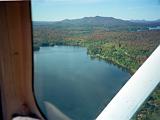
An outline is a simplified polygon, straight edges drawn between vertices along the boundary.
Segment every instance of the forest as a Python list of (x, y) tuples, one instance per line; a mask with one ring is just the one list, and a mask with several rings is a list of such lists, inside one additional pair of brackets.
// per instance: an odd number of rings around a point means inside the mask
[[(95, 16), (97, 17), (86, 17), (82, 19), (72, 20), (65, 20), (58, 22), (33, 22), (33, 37), (34, 39), (33, 44), (33, 48), (35, 51), (40, 49), (41, 46), (67, 45), (74, 46), (79, 46), (86, 47), (88, 55), (94, 58), (94, 57), (102, 59), (106, 61), (111, 61), (111, 62), (128, 70), (133, 75), (136, 71), (143, 63), (152, 53), (160, 43), (160, 30), (149, 30), (148, 27), (153, 27), (159, 25), (159, 22), (148, 23), (142, 24), (129, 21), (125, 21), (113, 18), (103, 17)], [(158, 120), (160, 113), (160, 86), (158, 86), (142, 107), (136, 114), (133, 119), (136, 120)]]

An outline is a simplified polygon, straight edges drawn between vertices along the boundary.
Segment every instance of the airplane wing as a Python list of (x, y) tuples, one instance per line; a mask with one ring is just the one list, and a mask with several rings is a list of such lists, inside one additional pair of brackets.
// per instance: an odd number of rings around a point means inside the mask
[(107, 106), (97, 118), (96, 120), (130, 120), (135, 113), (148, 97), (160, 82), (160, 46), (159, 46), (146, 61), (138, 70), (122, 88), (117, 94), (111, 101)]

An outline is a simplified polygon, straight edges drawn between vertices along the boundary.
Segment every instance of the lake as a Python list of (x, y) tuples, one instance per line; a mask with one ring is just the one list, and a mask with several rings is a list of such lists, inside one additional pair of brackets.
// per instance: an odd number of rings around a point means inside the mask
[(155, 26), (157, 27), (149, 27), (149, 30), (160, 30), (160, 26)]
[(41, 47), (39, 51), (34, 52), (34, 89), (36, 98), (39, 106), (42, 111), (47, 118), (48, 114), (45, 103), (50, 103), (58, 109), (69, 118), (75, 120), (92, 120), (96, 118), (111, 100), (127, 81), (131, 76), (127, 71), (120, 68), (112, 64), (102, 60), (96, 59), (92, 59), (87, 53), (87, 49), (82, 47), (66, 46), (56, 46), (52, 47)]

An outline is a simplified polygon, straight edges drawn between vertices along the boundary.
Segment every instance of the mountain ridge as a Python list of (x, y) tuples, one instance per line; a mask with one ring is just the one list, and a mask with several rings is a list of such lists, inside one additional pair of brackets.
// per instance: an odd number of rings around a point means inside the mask
[(88, 17), (76, 18), (71, 19), (67, 18), (62, 20), (50, 21), (52, 20), (48, 21), (40, 21), (36, 20), (38, 21), (32, 21), (35, 22), (56, 22), (67, 21), (76, 20), (83, 19), (86, 18), (84, 19), (89, 18), (112, 18), (125, 21), (136, 22), (156, 22), (156, 21), (160, 22), (160, 19), (151, 20), (141, 19), (130, 19), (126, 20), (119, 18), (112, 17), (108, 16), (92, 16)]
[(78, 29), (82, 31), (93, 31), (97, 30), (102, 31), (132, 31), (130, 32), (136, 31), (140, 31), (149, 30), (149, 27), (155, 27), (160, 26), (160, 20), (153, 21), (137, 20), (130, 20), (132, 21), (119, 19), (112, 17), (108, 17), (96, 16), (94, 17), (86, 17), (75, 19), (66, 19), (59, 21), (53, 21), (55, 22), (49, 21), (50, 22), (42, 21), (33, 21), (33, 26), (34, 28), (38, 27), (38, 28), (42, 27), (47, 29), (62, 30), (62, 31), (73, 30), (73, 31)]

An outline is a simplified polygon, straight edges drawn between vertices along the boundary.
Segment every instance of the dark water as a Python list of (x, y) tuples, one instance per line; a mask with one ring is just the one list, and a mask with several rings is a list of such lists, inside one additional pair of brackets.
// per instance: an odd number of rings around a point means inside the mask
[(114, 65), (106, 62), (102, 60), (95, 59), (91, 59), (87, 54), (86, 48), (79, 47), (65, 46), (56, 46), (54, 47), (42, 47), (39, 51), (34, 53), (35, 78), (35, 82), (34, 84), (37, 101), (40, 107), (44, 114), (46, 114), (46, 110), (44, 104), (46, 101), (54, 105), (66, 115), (70, 118), (74, 120), (92, 120), (96, 118), (113, 97), (126, 82), (130, 78), (130, 74)]

